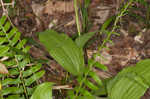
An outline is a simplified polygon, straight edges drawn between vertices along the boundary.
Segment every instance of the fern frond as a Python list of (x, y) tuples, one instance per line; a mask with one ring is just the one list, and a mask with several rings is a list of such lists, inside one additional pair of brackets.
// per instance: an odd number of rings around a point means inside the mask
[[(27, 41), (26, 39), (20, 39), (21, 34), (18, 30), (18, 29), (10, 25), (12, 24), (8, 21), (6, 16), (2, 16), (2, 18), (0, 18), (0, 59), (7, 57), (7, 59), (0, 62), (6, 66), (9, 72), (9, 74), (7, 75), (2, 75), (1, 73), (0, 77), (2, 85), (2, 96), (7, 99), (12, 99), (12, 97), (18, 99), (29, 99), (33, 91), (37, 84), (38, 79), (39, 79), (44, 75), (45, 71), (40, 71), (42, 65), (41, 64), (36, 62), (36, 63), (32, 61), (32, 59), (28, 53), (28, 52), (30, 48), (29, 46), (25, 46)], [(26, 66), (29, 64), (33, 64), (33, 66)]]

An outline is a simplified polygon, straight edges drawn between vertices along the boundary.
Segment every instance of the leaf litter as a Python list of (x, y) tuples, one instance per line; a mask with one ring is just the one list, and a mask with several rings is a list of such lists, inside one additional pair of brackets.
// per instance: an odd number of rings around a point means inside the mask
[[(75, 20), (74, 13), (73, 0), (62, 1), (62, 0), (55, 1), (51, 0), (46, 1), (46, 0), (43, 2), (39, 0), (32, 1), (30, 0), (25, 0), (24, 2), (18, 1), (17, 4), (19, 9), (25, 9), (27, 10), (17, 13), (16, 17), (12, 17), (12, 20), (19, 29), (20, 30), (25, 34), (25, 36), (33, 37), (34, 39), (38, 41), (34, 34), (36, 32), (42, 31), (48, 28), (55, 29), (58, 31), (63, 32), (70, 36), (71, 36), (76, 33), (77, 33)], [(97, 58), (97, 62), (98, 61), (105, 65), (109, 67), (109, 73), (103, 72), (99, 70), (95, 69), (95, 72), (100, 76), (102, 75), (107, 78), (117, 74), (120, 70), (127, 66), (136, 64), (138, 61), (143, 59), (150, 58), (150, 30), (148, 29), (144, 31), (143, 30), (142, 26), (146, 25), (143, 23), (138, 23), (135, 19), (135, 21), (130, 17), (127, 16), (127, 18), (124, 17), (122, 20), (125, 20), (125, 24), (124, 21), (121, 25), (121, 29), (117, 31), (120, 33), (120, 37), (112, 36), (111, 39), (112, 39), (114, 43), (113, 45), (107, 44), (110, 49), (111, 50), (105, 50), (105, 49), (101, 51), (103, 58), (99, 57)], [(121, 2), (117, 0), (107, 0), (103, 1), (99, 0), (94, 0), (90, 1), (92, 2), (89, 9), (89, 16), (90, 20), (93, 24), (90, 31), (93, 31), (98, 30), (105, 20), (116, 13), (117, 13), (118, 10), (117, 10), (120, 6)], [(30, 52), (35, 58), (41, 57), (41, 58), (50, 60), (52, 64), (46, 64), (45, 68), (47, 72), (44, 78), (43, 77), (43, 81), (53, 81), (57, 83), (60, 83), (62, 79), (65, 75), (63, 68), (60, 67), (59, 64), (49, 57), (44, 49), (40, 49), (36, 47), (37, 48), (32, 48), (35, 50)], [(105, 35), (102, 35), (100, 41), (95, 41), (87, 50), (88, 57), (90, 58), (97, 50), (98, 45), (100, 45), (102, 40), (104, 39)], [(3, 73), (8, 73), (8, 70), (2, 63), (0, 72)], [(134, 12), (136, 13), (143, 16), (143, 11), (138, 11)], [(148, 91), (145, 95), (145, 96), (149, 97), (150, 95), (146, 95), (150, 92)], [(143, 97), (143, 99), (149, 99), (144, 97)], [(27, 5), (28, 6), (23, 6), (23, 5)], [(33, 24), (32, 26), (29, 24)], [(141, 7), (140, 5), (137, 6)], [(81, 19), (80, 22), (82, 23)], [(26, 16), (27, 18), (24, 17)]]

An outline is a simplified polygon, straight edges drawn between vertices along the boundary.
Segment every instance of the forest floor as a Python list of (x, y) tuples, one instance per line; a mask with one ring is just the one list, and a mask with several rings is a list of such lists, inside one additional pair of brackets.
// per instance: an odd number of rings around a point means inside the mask
[[(95, 59), (108, 67), (109, 71), (105, 72), (95, 69), (95, 71), (100, 77), (107, 78), (114, 76), (121, 70), (127, 66), (130, 66), (135, 64), (141, 60), (150, 58), (150, 20), (149, 22), (150, 14), (149, 17), (146, 13), (148, 8), (138, 3), (133, 5), (139, 9), (130, 9), (130, 14), (126, 15), (122, 17), (119, 23), (120, 28), (115, 31), (120, 34), (120, 36), (112, 35), (111, 38), (114, 44), (108, 43), (105, 44), (110, 50), (104, 49), (101, 51), (101, 55), (105, 58), (103, 59), (99, 57)], [(16, 4), (8, 9), (8, 13), (10, 17), (12, 22), (19, 30), (23, 34), (22, 36), (30, 39), (31, 38), (39, 43), (38, 37), (36, 35), (37, 32), (41, 32), (47, 29), (53, 29), (59, 32), (67, 33), (66, 34), (71, 37), (74, 36), (77, 32), (76, 24), (75, 19), (75, 13), (73, 5), (73, 0), (16, 0)], [(88, 9), (89, 18), (89, 22), (91, 23), (89, 31), (91, 32), (95, 31), (100, 30), (104, 22), (112, 16), (117, 14), (119, 9), (123, 3), (119, 0), (91, 0), (91, 3)], [(47, 72), (41, 80), (44, 81), (51, 81), (56, 83), (60, 85), (62, 80), (66, 74), (59, 64), (54, 60), (51, 57), (42, 45), (40, 46), (34, 44), (31, 39), (28, 44), (32, 46), (31, 47), (30, 54), (35, 58), (40, 59), (38, 58), (49, 60), (50, 62), (49, 64), (45, 64), (44, 68)], [(101, 45), (106, 36), (105, 34), (99, 35), (101, 34), (97, 33), (91, 40), (93, 42), (89, 42), (86, 49), (87, 57), (91, 58), (94, 53), (97, 52), (98, 47)], [(148, 91), (142, 99), (150, 99), (150, 91)], [(2, 15), (3, 9), (0, 9), (0, 16)], [(137, 16), (132, 16), (133, 14), (139, 16), (138, 18), (134, 18)], [(80, 17), (80, 24), (82, 24), (82, 20)], [(82, 5), (82, 0), (80, 0), (80, 4)], [(111, 29), (112, 25), (110, 24), (109, 28)], [(81, 16), (80, 11), (79, 12), (79, 16)], [(80, 27), (82, 31), (82, 26), (80, 26)], [(62, 95), (57, 95), (60, 96)]]

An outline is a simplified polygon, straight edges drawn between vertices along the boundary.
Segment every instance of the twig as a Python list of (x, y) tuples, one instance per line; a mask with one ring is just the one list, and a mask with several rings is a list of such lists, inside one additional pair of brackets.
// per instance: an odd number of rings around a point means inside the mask
[(3, 2), (3, 0), (0, 0), (2, 8), (4, 13), (2, 14), (6, 14), (7, 12), (7, 11), (4, 6), (5, 6)]
[[(12, 26), (14, 27), (13, 23), (11, 21), (10, 16), (9, 18), (8, 13), (7, 8), (6, 10), (4, 6), (6, 5), (3, 3), (3, 0), (0, 0), (3, 11), (3, 15), (6, 15)], [(14, 1), (11, 2), (14, 3)]]
[(10, 3), (3, 3), (3, 5), (1, 3), (0, 8), (2, 6), (14, 6), (14, 2)]
[(52, 89), (74, 89), (68, 85), (62, 85), (60, 86), (53, 86)]

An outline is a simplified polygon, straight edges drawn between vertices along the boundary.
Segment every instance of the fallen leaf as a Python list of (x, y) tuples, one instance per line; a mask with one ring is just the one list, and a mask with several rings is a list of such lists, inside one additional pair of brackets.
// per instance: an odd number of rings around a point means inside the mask
[[(98, 6), (93, 9), (91, 9), (91, 13), (90, 13), (92, 18), (94, 19), (94, 24), (103, 24), (109, 16), (110, 14), (110, 12), (111, 8), (106, 6)], [(96, 13), (95, 14), (95, 12), (96, 12)]]
[(43, 13), (42, 14), (44, 7), (44, 5), (33, 3), (32, 5), (32, 9), (35, 15), (39, 17), (41, 17)]
[(0, 63), (0, 74), (8, 74), (8, 71), (4, 64)]
[(47, 1), (44, 9), (44, 13), (46, 13), (52, 15), (56, 12), (63, 13), (64, 12), (65, 13), (74, 12), (74, 4), (73, 3), (75, 2), (71, 1), (69, 2), (59, 1), (55, 2), (51, 1)]

